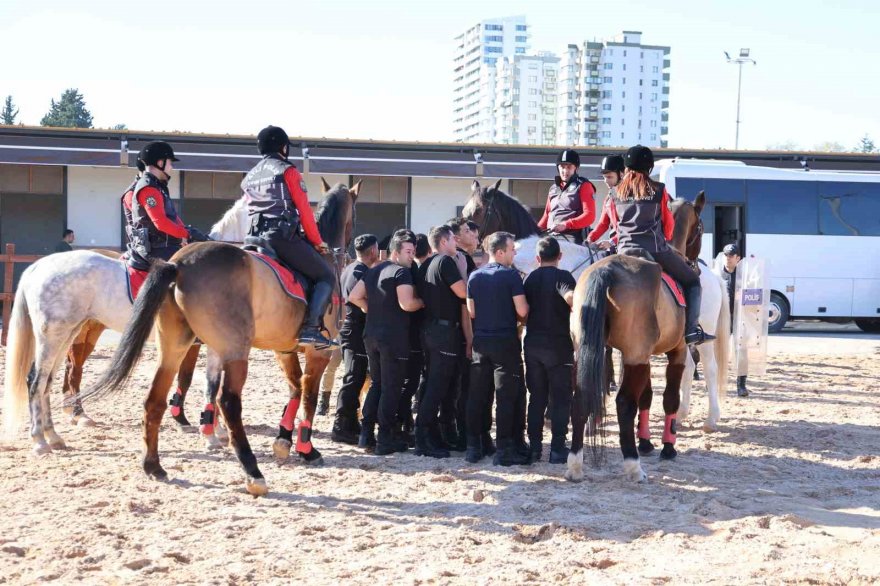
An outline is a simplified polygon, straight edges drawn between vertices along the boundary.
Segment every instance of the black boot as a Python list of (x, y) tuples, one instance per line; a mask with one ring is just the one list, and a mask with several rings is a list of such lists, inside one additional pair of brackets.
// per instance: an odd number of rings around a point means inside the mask
[(559, 441), (556, 437), (551, 441), (549, 461), (552, 464), (566, 464), (568, 456), (570, 450), (565, 445), (565, 437), (562, 437)]
[(480, 436), (475, 436), (469, 435), (467, 438), (467, 445), (465, 459), (468, 463), (476, 464), (484, 457), (484, 454)]
[(358, 447), (364, 449), (368, 452), (373, 451), (377, 443), (374, 431), (372, 425), (367, 425), (363, 425), (359, 436)]
[[(513, 446), (517, 453), (528, 458), (529, 462), (527, 463), (532, 463), (532, 449), (529, 443), (524, 440), (526, 439), (522, 436), (517, 436), (513, 441)], [(540, 447), (541, 449), (540, 442), (538, 446), (539, 450), (538, 459), (540, 459)]]
[(686, 304), (685, 329), (685, 342), (689, 345), (698, 345), (708, 341), (714, 340), (715, 336), (705, 333), (699, 325), (699, 316), (701, 304), (701, 287), (698, 283), (691, 286), (685, 290)]
[(423, 426), (417, 425), (415, 429), (415, 455), (420, 456), (424, 456), (436, 458), (447, 458), (451, 455), (448, 450), (442, 449), (435, 445), (431, 439), (427, 429)]
[(482, 451), (485, 456), (491, 456), (495, 454), (497, 450), (490, 433), (487, 431), (480, 435)]
[(317, 409), (317, 415), (327, 415), (329, 411), (329, 406), (331, 391), (324, 391), (321, 395)]
[(529, 444), (530, 450), (530, 460), (533, 462), (540, 462), (541, 460), (543, 447), (542, 446), (542, 442), (532, 439)]
[(334, 423), (331, 433), (331, 440), (338, 443), (342, 443), (352, 445), (359, 445), (359, 434), (355, 427), (346, 416), (341, 416), (337, 414)]
[(414, 433), (414, 422), (411, 413), (403, 414), (404, 419), (401, 424), (400, 435), (400, 439), (406, 442), (409, 448), (413, 448), (416, 447), (416, 439)]
[(749, 392), (746, 386), (746, 376), (738, 376), (737, 379), (737, 395), (741, 397), (745, 397), (749, 396)]
[(298, 342), (302, 345), (313, 345), (317, 349), (323, 349), (332, 346), (338, 346), (337, 342), (328, 338), (322, 333), (323, 325), (323, 317), (331, 301), (333, 290), (332, 283), (318, 282), (315, 286), (308, 307), (308, 313), (299, 333)]
[(374, 454), (381, 456), (388, 455), (398, 452), (406, 452), (408, 448), (406, 442), (399, 440), (395, 435), (394, 428), (380, 426)]
[(448, 422), (440, 423), (440, 433), (443, 441), (447, 448), (448, 449), (453, 450), (459, 446), (459, 436), (456, 424), (453, 420), (452, 422)]
[(499, 440), (497, 443), (497, 450), (492, 463), (497, 466), (530, 465), (530, 456), (521, 454), (515, 447), (512, 440), (508, 439), (506, 440)]

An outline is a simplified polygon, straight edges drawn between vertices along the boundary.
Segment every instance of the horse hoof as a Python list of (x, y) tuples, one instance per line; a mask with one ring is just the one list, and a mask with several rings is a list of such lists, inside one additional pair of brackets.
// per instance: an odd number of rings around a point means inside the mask
[(220, 441), (224, 442), (228, 442), (230, 438), (227, 429), (222, 425), (216, 425), (214, 430), (214, 434)]
[(583, 462), (583, 453), (582, 452), (570, 452), (567, 459), (567, 468), (564, 475), (565, 479), (574, 482), (580, 482), (584, 479)]
[(273, 450), (274, 454), (277, 459), (282, 461), (286, 460), (289, 456), (292, 445), (292, 441), (282, 438), (277, 438), (273, 444)]
[(717, 425), (709, 422), (705, 422), (702, 428), (704, 433), (713, 433), (717, 431), (718, 430)]
[(640, 455), (645, 456), (651, 454), (655, 450), (655, 446), (651, 442), (651, 441), (646, 439), (640, 438), (638, 446), (638, 451)]
[(313, 448), (309, 453), (305, 453), (298, 452), (301, 459), (303, 459), (306, 464), (314, 466), (322, 466), (324, 463), (323, 457), (317, 449)]
[(64, 450), (68, 449), (66, 444), (63, 439), (59, 438), (56, 440), (52, 440), (49, 444), (52, 450)]
[(661, 451), (660, 456), (660, 460), (672, 460), (676, 458), (677, 452), (672, 444), (666, 443)]
[(639, 483), (643, 483), (647, 481), (647, 475), (642, 468), (638, 459), (625, 459), (623, 465), (625, 476), (630, 480)]
[(35, 456), (43, 456), (48, 455), (52, 453), (52, 449), (49, 444), (44, 441), (41, 441), (34, 444), (32, 448), (32, 451)]
[(268, 487), (264, 478), (247, 478), (246, 483), (246, 489), (248, 493), (255, 497), (265, 496), (268, 492)]
[(153, 465), (144, 465), (144, 471), (148, 478), (159, 481), (164, 481), (169, 477), (167, 473), (158, 463)]
[(213, 435), (208, 436), (204, 436), (205, 444), (205, 449), (208, 451), (215, 451), (223, 449), (223, 444), (217, 437)]

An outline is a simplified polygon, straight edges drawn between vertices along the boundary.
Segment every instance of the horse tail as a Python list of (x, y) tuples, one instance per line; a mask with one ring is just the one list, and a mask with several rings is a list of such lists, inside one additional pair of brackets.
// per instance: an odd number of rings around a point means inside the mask
[(130, 377), (140, 358), (144, 347), (152, 332), (155, 318), (169, 291), (169, 287), (174, 283), (178, 275), (178, 268), (176, 264), (156, 260), (134, 304), (132, 316), (127, 325), (108, 369), (95, 385), (91, 387), (81, 395), (82, 400), (95, 398), (114, 393), (123, 387)]
[(602, 455), (601, 446), (605, 438), (600, 424), (606, 415), (605, 408), (605, 394), (606, 388), (605, 371), (606, 319), (608, 299), (607, 294), (613, 283), (613, 266), (605, 265), (591, 273), (588, 278), (585, 295), (580, 314), (581, 328), (580, 344), (577, 351), (577, 383), (580, 393), (583, 411), (587, 425), (586, 434), (589, 443), (593, 464), (598, 465)]
[(729, 362), (731, 335), (731, 325), (730, 302), (727, 290), (722, 279), (718, 277), (717, 281), (721, 292), (722, 300), (719, 312), (716, 331), (716, 339), (714, 343), (715, 356), (717, 365), (717, 386), (719, 393), (719, 399), (722, 400), (726, 395), (727, 380), (729, 367)]
[(35, 338), (32, 321), (25, 293), (27, 288), (22, 282), (16, 293), (9, 326), (5, 366), (5, 383), (3, 407), (4, 419), (4, 436), (9, 440), (16, 432), (19, 424), (27, 410), (28, 400), (28, 375), (35, 356)]

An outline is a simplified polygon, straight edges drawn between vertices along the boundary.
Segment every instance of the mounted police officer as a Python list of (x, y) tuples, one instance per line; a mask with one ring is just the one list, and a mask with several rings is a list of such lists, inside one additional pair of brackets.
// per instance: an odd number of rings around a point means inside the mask
[[(625, 169), (623, 155), (610, 155), (603, 158), (599, 168), (609, 192), (604, 201), (599, 221), (594, 229), (590, 231), (587, 238), (588, 242), (593, 243), (597, 242), (613, 225), (612, 218), (614, 214), (614, 201), (613, 192), (622, 179)], [(600, 249), (607, 250), (617, 245), (617, 234), (612, 230), (608, 241), (604, 241), (599, 244)]]
[[(125, 218), (130, 221), (127, 229), (129, 240), (129, 255), (131, 264), (137, 268), (148, 268), (151, 261), (155, 259), (169, 260), (183, 245), (188, 240), (205, 240), (205, 236), (195, 229), (184, 225), (177, 213), (168, 189), (168, 185), (173, 169), (172, 163), (178, 161), (170, 144), (163, 141), (155, 141), (148, 144), (140, 151), (138, 168), (143, 171), (131, 189), (130, 206), (130, 220), (127, 213)], [(123, 202), (127, 201), (123, 195)]]
[(322, 256), (331, 251), (322, 239), (309, 203), (305, 181), (289, 160), (289, 137), (283, 129), (270, 125), (260, 131), (258, 138), (258, 149), (263, 158), (244, 178), (241, 185), (246, 194), (251, 225), (249, 235), (265, 238), (282, 261), (290, 267), (302, 273), (314, 282), (307, 315), (298, 336), (299, 344), (326, 347), (335, 343), (323, 334), (323, 317), (331, 301), (335, 279), (334, 271)]
[(590, 181), (579, 176), (577, 172), (580, 165), (580, 158), (577, 152), (567, 148), (559, 154), (557, 161), (558, 173), (549, 191), (544, 213), (538, 224), (541, 229), (570, 236), (579, 244), (583, 242), (583, 231), (589, 228), (595, 218), (595, 204), (594, 200), (595, 188)]
[(685, 341), (688, 345), (699, 344), (714, 339), (714, 336), (704, 333), (698, 322), (701, 302), (701, 287), (698, 273), (690, 267), (684, 257), (667, 244), (673, 238), (674, 220), (669, 205), (669, 196), (664, 184), (651, 180), (649, 176), (654, 164), (653, 152), (646, 146), (637, 145), (628, 150), (624, 157), (626, 174), (613, 193), (614, 201), (614, 224), (619, 236), (619, 249), (621, 253), (648, 252), (662, 268), (666, 272), (683, 286), (686, 300)]

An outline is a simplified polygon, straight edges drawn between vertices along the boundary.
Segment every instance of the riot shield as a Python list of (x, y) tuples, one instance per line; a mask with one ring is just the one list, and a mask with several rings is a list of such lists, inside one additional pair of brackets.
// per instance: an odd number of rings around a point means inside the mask
[(737, 266), (734, 305), (734, 342), (737, 376), (756, 375), (764, 375), (766, 370), (770, 291), (768, 263), (763, 259), (752, 257), (742, 258)]

